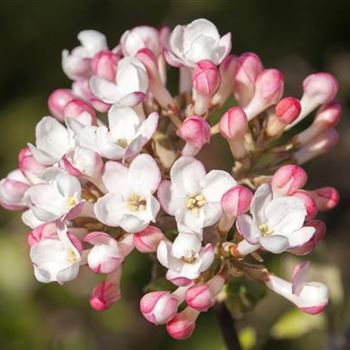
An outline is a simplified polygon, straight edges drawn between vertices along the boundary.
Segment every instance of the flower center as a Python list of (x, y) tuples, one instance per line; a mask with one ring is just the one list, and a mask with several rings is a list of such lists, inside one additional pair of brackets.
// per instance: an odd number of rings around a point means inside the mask
[(73, 197), (68, 197), (66, 201), (66, 205), (68, 209), (72, 209), (73, 207), (77, 205), (77, 201), (75, 197), (71, 196)]
[(258, 227), (263, 237), (268, 236), (272, 234), (273, 232), (274, 231), (270, 229), (267, 224), (263, 223), (265, 224), (260, 224)]
[(67, 251), (67, 259), (66, 257), (67, 262), (72, 263), (76, 263), (78, 260), (78, 258), (76, 254), (72, 248), (69, 248)]
[(187, 198), (186, 204), (186, 208), (192, 211), (192, 213), (196, 214), (198, 213), (200, 208), (203, 207), (206, 202), (206, 201), (205, 197), (201, 194), (197, 194), (193, 196)]
[(131, 211), (142, 211), (146, 210), (146, 206), (147, 204), (146, 199), (145, 197), (134, 194), (132, 194), (129, 198), (127, 202), (128, 209)]
[(181, 259), (186, 263), (187, 263), (191, 264), (195, 262), (197, 258), (197, 255), (195, 251), (193, 249), (190, 254), (182, 257)]
[(128, 145), (128, 143), (126, 139), (124, 138), (120, 138), (122, 139), (118, 139), (116, 142), (116, 144), (123, 148), (126, 148)]

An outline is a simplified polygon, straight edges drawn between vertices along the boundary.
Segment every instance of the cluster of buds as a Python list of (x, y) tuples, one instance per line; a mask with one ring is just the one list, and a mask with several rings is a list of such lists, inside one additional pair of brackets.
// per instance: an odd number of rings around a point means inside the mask
[[(56, 89), (48, 98), (48, 107), (51, 115), (43, 117), (36, 126), (35, 143), (29, 144), (18, 153), (18, 168), (0, 181), (0, 203), (7, 210), (22, 210), (22, 221), (32, 229), (27, 238), (36, 279), (42, 283), (57, 282), (62, 284), (77, 278), (82, 267), (105, 277), (91, 292), (90, 305), (96, 310), (105, 310), (121, 298), (122, 263), (134, 249), (153, 256), (163, 275), (174, 287), (168, 290), (157, 290), (144, 295), (140, 303), (141, 312), (147, 320), (157, 325), (166, 324), (167, 331), (174, 339), (184, 339), (192, 334), (198, 315), (208, 310), (225, 297), (225, 286), (238, 275), (250, 278), (292, 301), (301, 310), (312, 314), (322, 311), (328, 300), (327, 288), (322, 283), (305, 283), (307, 264), (303, 263), (296, 267), (291, 284), (269, 272), (263, 264), (263, 254), (288, 252), (302, 257), (312, 251), (325, 234), (325, 224), (316, 218), (317, 212), (333, 209), (340, 198), (335, 188), (305, 189), (307, 175), (300, 165), (329, 150), (339, 139), (335, 128), (342, 108), (333, 101), (337, 91), (337, 82), (328, 72), (309, 75), (303, 82), (303, 94), (300, 99), (284, 95), (284, 82), (282, 73), (276, 69), (265, 68), (257, 55), (248, 52), (238, 56), (231, 54), (231, 34), (221, 36), (214, 24), (202, 18), (185, 25), (179, 25), (172, 32), (166, 27), (159, 30), (148, 26), (141, 26), (125, 32), (115, 47), (109, 49), (105, 36), (97, 31), (86, 30), (79, 33), (80, 46), (62, 53), (62, 69), (72, 81), (71, 88)], [(217, 136), (225, 139), (234, 159), (231, 172), (206, 168), (203, 164), (207, 158), (215, 169), (215, 149), (208, 143)], [(179, 69), (179, 95), (173, 96), (167, 88), (167, 70), (172, 67)], [(300, 122), (313, 113), (311, 123), (305, 128)]]

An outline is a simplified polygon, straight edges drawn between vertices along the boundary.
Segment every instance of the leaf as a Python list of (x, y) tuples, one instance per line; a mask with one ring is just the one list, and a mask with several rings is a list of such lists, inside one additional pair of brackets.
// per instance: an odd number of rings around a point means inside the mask
[(298, 309), (292, 309), (284, 314), (273, 326), (271, 330), (271, 334), (274, 338), (279, 339), (291, 339), (298, 338), (312, 330), (324, 330), (326, 321), (324, 314), (312, 315), (300, 312)]

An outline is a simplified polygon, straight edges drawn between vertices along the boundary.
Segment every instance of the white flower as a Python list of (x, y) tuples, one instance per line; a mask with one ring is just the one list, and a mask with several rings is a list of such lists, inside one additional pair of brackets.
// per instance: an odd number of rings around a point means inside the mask
[(72, 280), (76, 278), (79, 272), (79, 268), (81, 260), (81, 252), (82, 248), (81, 243), (76, 237), (67, 233), (66, 229), (62, 230), (63, 231), (58, 230), (58, 235), (57, 239), (53, 238), (44, 239), (32, 245), (30, 251), (30, 255), (34, 268), (34, 274), (38, 281), (44, 283), (57, 282), (61, 284)]
[(164, 210), (169, 214), (175, 216), (180, 231), (184, 226), (194, 232), (201, 233), (202, 228), (215, 224), (220, 218), (222, 214), (221, 199), (222, 195), (229, 189), (236, 185), (236, 181), (226, 171), (213, 170), (206, 174), (205, 168), (201, 162), (194, 158), (189, 156), (185, 156), (178, 159), (173, 165), (170, 172), (171, 181), (166, 180), (162, 182), (158, 192), (158, 197)]
[(323, 311), (327, 305), (329, 296), (327, 287), (323, 283), (317, 282), (306, 282), (308, 274), (309, 266), (308, 261), (303, 263), (299, 264), (294, 268), (292, 282), (291, 283), (271, 274), (266, 282), (266, 284), (269, 288), (292, 302), (302, 311), (311, 314), (317, 314)]
[(150, 50), (154, 53), (156, 57), (161, 53), (161, 48), (160, 35), (159, 31), (155, 28), (148, 26), (139, 26), (127, 31), (122, 35), (120, 42), (121, 49), (124, 56), (136, 56), (137, 52), (142, 49), (146, 48)]
[(101, 78), (97, 76), (93, 76), (90, 80), (90, 87), (93, 94), (103, 101), (112, 104), (116, 103), (123, 106), (135, 106), (143, 100), (148, 89), (148, 76), (145, 67), (137, 58), (131, 57), (125, 57), (118, 62), (116, 81), (112, 82)]
[(140, 231), (148, 226), (151, 221), (154, 222), (160, 206), (153, 194), (156, 191), (161, 180), (161, 173), (156, 163), (152, 157), (146, 154), (143, 154), (136, 157), (132, 162), (128, 168), (117, 162), (110, 161), (106, 163), (104, 173), (102, 177), (103, 182), (109, 193), (98, 200), (94, 207), (95, 214), (99, 221), (109, 226), (115, 227), (119, 226), (127, 232), (132, 233)]
[(168, 269), (166, 277), (176, 285), (188, 285), (193, 280), (199, 277), (201, 273), (209, 268), (214, 259), (214, 250), (211, 243), (202, 248), (200, 238), (196, 235), (192, 233), (179, 233), (174, 242), (172, 243), (165, 240), (161, 241), (157, 250), (157, 257), (160, 263)]
[(251, 215), (242, 215), (237, 218), (237, 227), (240, 233), (245, 239), (245, 241), (240, 242), (238, 246), (239, 252), (244, 255), (257, 249), (261, 246), (266, 250), (275, 253), (280, 253), (289, 248), (296, 247), (302, 245), (311, 239), (315, 231), (314, 227), (303, 227), (305, 219), (307, 213), (303, 202), (300, 198), (287, 196), (274, 198), (272, 192), (270, 185), (264, 184), (259, 187), (255, 193), (250, 208)]
[(231, 34), (229, 33), (220, 38), (220, 36), (216, 27), (213, 23), (205, 19), (197, 19), (187, 25), (177, 25), (170, 36), (169, 43), (169, 51), (166, 51), (166, 58), (169, 64), (176, 66), (183, 66), (194, 67), (199, 61), (207, 59), (211, 61), (216, 65), (220, 64), (229, 53), (231, 49)]
[(66, 173), (63, 170), (55, 168), (49, 168), (44, 173), (42, 177), (44, 183), (38, 184), (31, 187), (27, 192), (28, 197), (31, 202), (31, 212), (35, 218), (42, 222), (49, 222), (61, 219), (71, 219), (78, 215), (83, 208), (84, 202), (81, 198), (81, 185), (77, 178)]
[(46, 165), (52, 165), (57, 162), (60, 161), (65, 154), (74, 147), (74, 135), (72, 130), (68, 129), (53, 117), (47, 116), (42, 118), (36, 127), (36, 146), (29, 144), (28, 145), (35, 159), (40, 163)]
[(130, 107), (121, 107), (114, 104), (108, 113), (109, 129), (107, 129), (104, 125), (85, 132), (90, 132), (94, 134), (93, 137), (86, 137), (91, 140), (94, 139), (95, 145), (93, 146), (98, 153), (102, 156), (109, 159), (115, 160), (132, 158), (140, 152), (142, 148), (152, 137), (157, 128), (159, 116), (154, 112), (149, 115), (147, 119), (139, 115)]
[(93, 30), (83, 30), (78, 35), (78, 39), (82, 45), (73, 49), (71, 53), (67, 50), (63, 50), (62, 55), (62, 64), (63, 70), (68, 77), (73, 80), (77, 80), (87, 78), (91, 75), (91, 66), (90, 68), (91, 59), (96, 53), (102, 50), (106, 50), (108, 48), (105, 36), (101, 33)]

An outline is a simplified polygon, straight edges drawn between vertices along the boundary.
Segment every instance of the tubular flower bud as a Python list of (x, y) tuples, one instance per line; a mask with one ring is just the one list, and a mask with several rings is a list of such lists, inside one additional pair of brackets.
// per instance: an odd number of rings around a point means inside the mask
[(227, 232), (231, 228), (234, 223), (235, 219), (240, 215), (244, 214), (249, 208), (251, 201), (253, 197), (253, 193), (247, 188), (241, 185), (237, 185), (229, 190), (222, 196), (221, 203), (223, 210), (223, 214), (219, 222), (219, 230), (223, 232)]
[(315, 202), (319, 211), (326, 211), (334, 209), (338, 204), (340, 199), (340, 197), (338, 191), (333, 187), (325, 187), (312, 191), (308, 191), (308, 192)]
[(166, 291), (154, 291), (156, 292), (151, 292), (143, 296), (140, 302), (140, 310), (144, 317), (150, 322), (156, 325), (164, 324), (171, 320), (175, 316), (177, 312), (179, 302), (178, 298), (174, 295)]
[(144, 65), (147, 71), (148, 76), (149, 80), (149, 91), (153, 94), (155, 98), (162, 107), (167, 108), (174, 105), (173, 99), (171, 95), (165, 86), (162, 80), (157, 63), (157, 59), (150, 49), (144, 48), (139, 51), (136, 56)]
[(300, 198), (304, 203), (307, 214), (305, 220), (308, 221), (314, 219), (317, 214), (318, 211), (316, 203), (311, 196), (307, 191), (298, 190), (291, 196), (295, 197)]
[(328, 289), (324, 284), (317, 282), (305, 282), (308, 268), (309, 267), (307, 263), (303, 263), (296, 266), (293, 273), (293, 279), (292, 283), (286, 281), (271, 274), (266, 282), (267, 287), (289, 300), (297, 306), (300, 311), (311, 314), (317, 314), (323, 311), (328, 303)]
[(193, 309), (187, 306), (183, 311), (179, 313), (172, 319), (168, 322), (166, 327), (167, 331), (171, 337), (177, 340), (181, 340), (189, 338), (192, 334), (195, 328), (195, 322), (199, 315), (199, 311)]
[(233, 55), (228, 55), (220, 65), (219, 68), (220, 79), (220, 83), (219, 87), (217, 91), (214, 95), (211, 102), (213, 105), (217, 105), (222, 106), (233, 91), (234, 87), (234, 80), (239, 63), (238, 57)]
[(19, 168), (25, 176), (30, 182), (35, 183), (39, 181), (39, 178), (42, 173), (46, 168), (46, 166), (38, 162), (34, 157), (29, 147), (28, 146), (23, 148), (22, 148), (18, 155), (18, 166)]
[(69, 89), (57, 89), (51, 93), (48, 99), (48, 107), (50, 111), (50, 113), (60, 121), (64, 121), (65, 116), (64, 113), (64, 108), (67, 104), (69, 102), (75, 98), (75, 96), (71, 90)]
[(252, 53), (245, 53), (239, 57), (237, 70), (235, 75), (234, 92), (234, 96), (239, 102), (242, 107), (246, 107), (253, 97), (255, 89), (255, 83), (258, 76), (263, 70), (263, 66), (260, 59), (256, 54)]
[(329, 129), (319, 135), (294, 153), (294, 158), (299, 164), (303, 164), (308, 161), (328, 151), (332, 148), (337, 144), (339, 140), (339, 136), (338, 132), (334, 129)]
[(306, 226), (308, 226), (312, 227), (316, 230), (314, 235), (309, 241), (302, 245), (301, 246), (290, 249), (287, 251), (298, 256), (303, 256), (308, 254), (312, 252), (316, 247), (319, 241), (322, 240), (326, 233), (326, 226), (324, 222), (320, 220), (312, 220), (307, 223)]
[(271, 137), (277, 136), (284, 130), (286, 126), (294, 121), (299, 115), (301, 111), (301, 106), (299, 100), (293, 97), (286, 97), (279, 101), (275, 108), (275, 113), (269, 116), (268, 124), (266, 128), (266, 134)]
[(91, 67), (94, 75), (99, 77), (110, 81), (114, 81), (116, 76), (117, 67), (120, 57), (111, 51), (104, 50), (97, 53), (93, 58), (91, 62)]
[(143, 253), (152, 253), (157, 251), (157, 248), (161, 240), (165, 239), (164, 235), (160, 229), (154, 226), (150, 226), (139, 232), (138, 232), (133, 235), (134, 243), (137, 250)]
[(106, 280), (99, 283), (93, 290), (90, 296), (90, 304), (93, 309), (97, 311), (101, 311), (105, 310), (109, 308), (121, 298), (120, 286), (120, 282), (122, 271), (120, 267), (118, 270), (113, 273), (108, 275)]
[(277, 103), (280, 99), (283, 93), (284, 87), (284, 80), (283, 76), (279, 70), (273, 69), (264, 69), (258, 76), (255, 82), (255, 91), (253, 97), (249, 103), (244, 109), (247, 116), (248, 120), (251, 120), (266, 109), (271, 106)]
[(195, 99), (194, 112), (197, 114), (202, 115), (206, 113), (209, 107), (211, 99), (214, 94), (218, 88), (220, 83), (220, 76), (219, 71), (215, 64), (209, 60), (203, 60), (198, 62), (193, 70), (192, 83), (195, 93)]
[(219, 129), (221, 134), (228, 142), (230, 146), (231, 151), (233, 155), (237, 159), (243, 159), (247, 152), (244, 143), (244, 137), (248, 129), (248, 124), (247, 117), (244, 111), (241, 107), (232, 107), (224, 114), (220, 120), (219, 125)]
[(195, 156), (201, 149), (204, 145), (210, 142), (211, 131), (210, 126), (202, 117), (198, 116), (191, 116), (186, 118), (180, 126), (177, 131), (177, 135), (181, 138), (186, 141), (186, 144), (182, 151), (182, 155), (187, 156)]
[(199, 284), (189, 288), (186, 292), (185, 300), (188, 306), (196, 310), (201, 312), (205, 312), (215, 305), (215, 297), (220, 291), (224, 285), (225, 279), (219, 275), (217, 275), (207, 282), (203, 284)]
[(296, 165), (291, 164), (280, 167), (273, 176), (271, 184), (274, 192), (280, 195), (291, 195), (301, 188), (303, 188), (307, 181), (307, 175), (305, 171), (300, 167)]
[(92, 124), (92, 118), (96, 116), (95, 112), (92, 106), (89, 104), (79, 99), (75, 98), (68, 102), (65, 106), (63, 112), (64, 117), (67, 118), (84, 118), (84, 115), (82, 116), (83, 113), (87, 119), (89, 119), (90, 123), (88, 124)]
[(308, 143), (325, 131), (332, 128), (336, 126), (340, 118), (341, 111), (341, 107), (338, 103), (332, 102), (325, 105), (317, 114), (312, 124), (306, 129), (294, 137), (293, 142), (297, 144), (304, 145)]
[(310, 113), (318, 107), (324, 104), (328, 103), (333, 100), (337, 93), (338, 85), (336, 80), (332, 74), (320, 72), (322, 73), (318, 73), (312, 74), (306, 77), (303, 82), (303, 95), (301, 99), (301, 106), (302, 108), (301, 113), (297, 119), (292, 123), (288, 125), (287, 129), (291, 128), (302, 120)]

